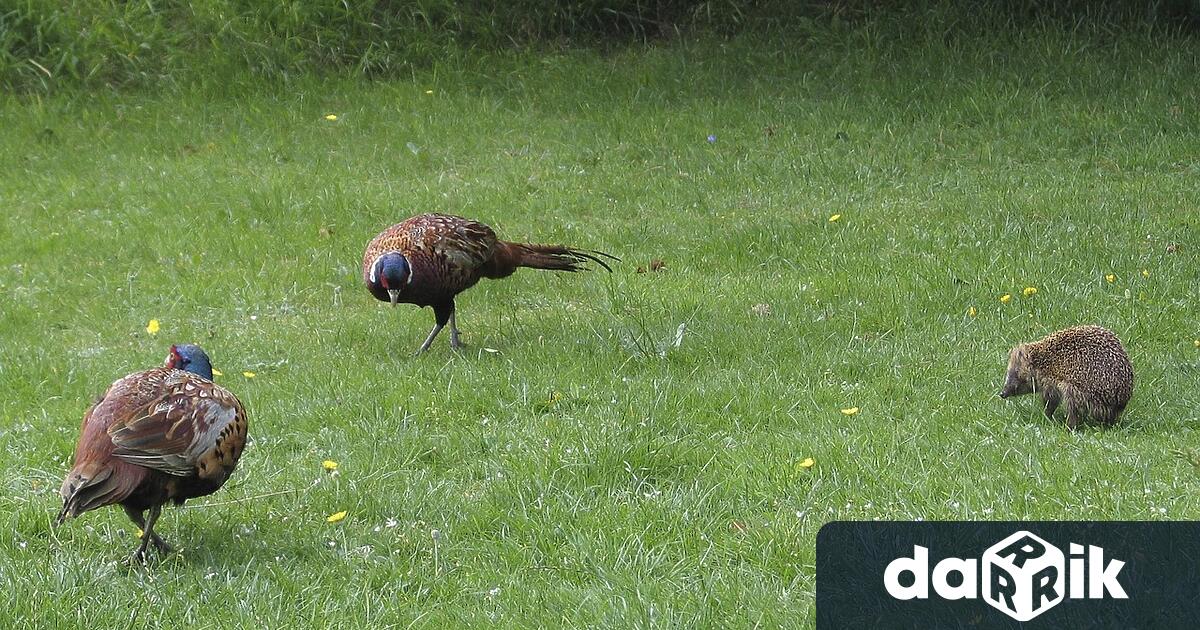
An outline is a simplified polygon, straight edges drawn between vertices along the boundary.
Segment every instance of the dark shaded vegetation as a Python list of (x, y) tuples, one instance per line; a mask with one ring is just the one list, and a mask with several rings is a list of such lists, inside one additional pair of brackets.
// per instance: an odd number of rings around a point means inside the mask
[(953, 38), (1021, 28), (1050, 20), (1105, 35), (1133, 28), (1191, 31), (1200, 15), (1200, 0), (1174, 0), (1149, 3), (1029, 0), (966, 3), (853, 0), (826, 2), (791, 2), (784, 0), (660, 0), (574, 0), (567, 2), (540, 0), (369, 0), (349, 3), (341, 0), (199, 0), (62, 2), (58, 0), (1, 0), (0, 5), (0, 87), (10, 92), (49, 91), (59, 86), (124, 88), (203, 81), (217, 83), (240, 77), (283, 83), (300, 75), (402, 76), (440, 62), (479, 59), (489, 54), (533, 48), (576, 47), (608, 48), (648, 43), (696, 32), (726, 37), (749, 29), (793, 32), (797, 34), (876, 23), (889, 29)]

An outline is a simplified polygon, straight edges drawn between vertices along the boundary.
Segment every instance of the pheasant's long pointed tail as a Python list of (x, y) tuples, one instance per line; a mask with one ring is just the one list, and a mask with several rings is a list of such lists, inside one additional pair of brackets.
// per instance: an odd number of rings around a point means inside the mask
[(593, 250), (583, 250), (555, 245), (504, 243), (507, 247), (509, 261), (513, 268), (522, 267), (560, 271), (576, 272), (586, 269), (585, 263), (591, 261), (608, 271), (613, 271), (605, 259), (618, 262), (620, 259), (604, 252)]

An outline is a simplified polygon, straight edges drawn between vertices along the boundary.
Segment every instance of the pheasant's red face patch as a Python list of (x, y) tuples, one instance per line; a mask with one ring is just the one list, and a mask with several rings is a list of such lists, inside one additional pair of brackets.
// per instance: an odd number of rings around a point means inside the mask
[(178, 369), (183, 362), (182, 358), (179, 354), (176, 346), (172, 345), (170, 348), (165, 367)]
[(386, 275), (380, 275), (379, 279), (382, 287), (385, 289), (390, 289)]

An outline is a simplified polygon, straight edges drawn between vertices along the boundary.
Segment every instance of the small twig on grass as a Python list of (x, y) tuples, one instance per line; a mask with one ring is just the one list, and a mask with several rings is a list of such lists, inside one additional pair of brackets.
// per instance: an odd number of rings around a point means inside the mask
[(213, 507), (241, 503), (247, 501), (283, 495), (291, 494), (309, 489), (310, 488), (298, 488), (287, 490), (279, 491), (246, 497), (224, 501), (199, 504), (183, 505), (184, 509)]

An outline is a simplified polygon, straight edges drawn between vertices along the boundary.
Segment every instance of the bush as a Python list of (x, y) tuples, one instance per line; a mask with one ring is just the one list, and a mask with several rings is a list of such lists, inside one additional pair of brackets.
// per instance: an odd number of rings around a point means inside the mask
[(269, 79), (285, 79), (300, 72), (351, 71), (373, 76), (395, 74), (471, 48), (493, 50), (533, 44), (572, 41), (586, 45), (654, 38), (694, 27), (730, 32), (741, 23), (746, 4), (726, 0), (645, 2), (638, 0), (556, 2), (548, 0), (472, 0), (460, 3), (450, 0), (290, 0), (282, 2), (259, 0), (132, 1), (100, 0), (72, 3), (55, 0), (0, 0), (0, 84), (7, 90), (49, 89), (61, 82), (85, 86), (147, 84), (225, 72), (249, 71)]
[(367, 76), (397, 75), (467, 51), (561, 44), (604, 46), (657, 39), (696, 29), (728, 35), (756, 21), (776, 27), (795, 23), (842, 24), (885, 17), (927, 26), (931, 16), (967, 31), (1019, 27), (1026, 22), (1050, 19), (1098, 21), (1102, 23), (1193, 24), (1200, 13), (1200, 0), (1169, 0), (1152, 4), (1149, 9), (1116, 1), (997, 0), (978, 3), (923, 1), (900, 3), (872, 0), (797, 3), (786, 0), (415, 0), (90, 0), (84, 3), (55, 0), (0, 0), (0, 86), (8, 91), (49, 90), (60, 84), (87, 87), (149, 85), (250, 73), (266, 80), (285, 80), (297, 74), (356, 73)]

